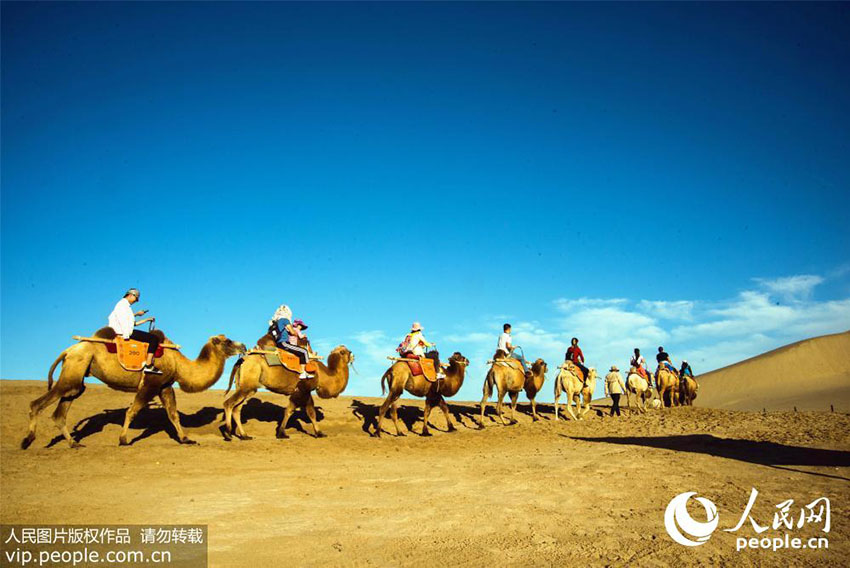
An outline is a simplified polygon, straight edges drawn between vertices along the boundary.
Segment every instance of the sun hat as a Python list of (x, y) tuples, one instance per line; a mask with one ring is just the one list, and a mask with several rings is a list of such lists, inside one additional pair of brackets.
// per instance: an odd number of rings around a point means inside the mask
[(610, 371), (611, 372), (619, 372), (619, 369), (615, 366), (611, 366)]
[(424, 329), (419, 321), (413, 323), (411, 327), (411, 331), (421, 331)]
[(138, 298), (136, 299), (140, 298), (140, 291), (136, 288), (130, 288), (125, 294), (125, 296), (128, 295), (132, 294)]
[(295, 319), (293, 323), (293, 325), (298, 326), (302, 329), (306, 329), (309, 327), (300, 319)]

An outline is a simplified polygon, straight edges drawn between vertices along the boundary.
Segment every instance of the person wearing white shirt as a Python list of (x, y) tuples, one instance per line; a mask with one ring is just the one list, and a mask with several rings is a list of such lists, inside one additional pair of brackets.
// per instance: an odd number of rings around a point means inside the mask
[[(638, 370), (638, 374), (641, 374), (651, 386), (650, 376), (645, 358), (640, 353), (639, 348), (634, 348), (634, 354), (630, 360), (630, 366)], [(624, 385), (628, 388), (628, 374)]]
[(152, 317), (135, 322), (135, 316), (143, 316), (148, 310), (141, 310), (134, 313), (131, 306), (139, 300), (140, 294), (139, 289), (131, 288), (125, 293), (124, 297), (117, 302), (113, 310), (108, 317), (108, 326), (125, 339), (133, 339), (149, 344), (146, 365), (142, 372), (153, 374), (162, 374), (162, 372), (153, 365), (153, 357), (159, 345), (159, 338), (155, 335), (135, 329), (135, 327), (156, 319)]
[(495, 358), (506, 358), (510, 357), (520, 361), (525, 372), (529, 371), (528, 370), (525, 359), (514, 353), (515, 347), (512, 342), (511, 331), (511, 324), (506, 322), (503, 326), (503, 333), (499, 336)]

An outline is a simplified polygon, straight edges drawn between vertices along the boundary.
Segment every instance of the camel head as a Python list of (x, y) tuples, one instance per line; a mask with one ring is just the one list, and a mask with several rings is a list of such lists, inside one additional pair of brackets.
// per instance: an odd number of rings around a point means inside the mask
[(449, 363), (450, 367), (453, 364), (464, 368), (469, 365), (469, 360), (465, 357), (459, 352), (454, 352), (449, 358)]
[(353, 364), (355, 358), (353, 353), (344, 345), (340, 345), (333, 349), (328, 356), (327, 365), (329, 369), (336, 369), (339, 365), (346, 366)]
[(228, 338), (224, 334), (221, 334), (210, 337), (207, 343), (214, 350), (221, 352), (224, 356), (226, 358), (239, 354), (243, 354), (247, 351), (246, 347), (243, 343), (234, 341)]
[(532, 364), (531, 369), (533, 374), (539, 376), (544, 374), (548, 371), (548, 367), (544, 360), (539, 358)]
[(596, 379), (597, 377), (597, 372), (595, 368), (591, 366), (588, 370), (588, 381), (592, 381)]

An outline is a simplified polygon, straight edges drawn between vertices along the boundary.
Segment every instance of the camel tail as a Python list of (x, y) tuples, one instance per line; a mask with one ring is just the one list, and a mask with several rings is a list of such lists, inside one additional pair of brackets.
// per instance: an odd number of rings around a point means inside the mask
[(382, 395), (384, 395), (386, 391), (386, 383), (388, 383), (388, 379), (391, 372), (391, 368), (390, 367), (382, 376), (381, 381)]
[(234, 383), (234, 379), (236, 378), (236, 383), (238, 388), (238, 374), (242, 364), (245, 358), (239, 358), (235, 363), (231, 372), (228, 386), (224, 394), (226, 396)]
[(50, 368), (48, 373), (47, 382), (47, 390), (51, 390), (53, 383), (53, 378), (52, 376), (55, 369), (61, 362), (63, 362), (67, 354), (67, 350), (64, 350), (53, 363)]
[(485, 381), (483, 388), (483, 393), (484, 397), (488, 399), (491, 397), (495, 383), (495, 378), (492, 369), (488, 371), (486, 376)]

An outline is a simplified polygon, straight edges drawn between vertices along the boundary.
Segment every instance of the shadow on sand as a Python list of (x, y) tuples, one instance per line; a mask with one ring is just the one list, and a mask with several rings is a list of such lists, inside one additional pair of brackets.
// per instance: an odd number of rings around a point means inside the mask
[[(351, 402), (352, 414), (363, 422), (362, 430), (369, 435), (373, 435), (377, 428), (377, 418), (380, 405), (369, 404), (359, 400), (355, 399)], [(403, 423), (407, 432), (420, 434), (425, 411), (421, 407), (412, 405), (405, 405), (398, 403), (398, 418)], [(447, 403), (448, 410), (456, 426), (461, 426), (467, 428), (474, 428), (478, 426), (469, 426), (462, 418), (467, 418), (469, 422), (476, 424), (477, 417), (474, 408), (469, 406)], [(388, 433), (395, 433), (391, 417), (391, 410), (387, 410), (384, 420), (384, 430)], [(435, 412), (442, 415), (442, 411), (437, 406), (431, 410), (430, 429), (446, 432), (443, 428), (435, 428), (433, 424)], [(414, 425), (418, 424), (417, 431), (413, 430)]]
[[(283, 418), (284, 411), (284, 407), (271, 402), (261, 400), (257, 398), (252, 398), (244, 403), (241, 415), (242, 419), (242, 423), (247, 425), (249, 421), (254, 420), (262, 422), (270, 422), (275, 423), (278, 427)], [(302, 407), (292, 413), (288, 423), (287, 429), (293, 428), (302, 433), (312, 436), (312, 432), (308, 432), (304, 426), (309, 426), (312, 431), (309, 418)], [(325, 416), (320, 406), (315, 406), (316, 414), (316, 421), (321, 422)]]
[(782, 466), (813, 466), (846, 467), (850, 466), (850, 452), (846, 451), (792, 446), (772, 442), (722, 438), (707, 434), (678, 435), (649, 437), (579, 437), (559, 434), (564, 437), (585, 442), (630, 445), (704, 454), (766, 466), (773, 468), (850, 481), (850, 478), (823, 473), (801, 470)]
[[(164, 409), (160, 406), (143, 408), (137, 415), (131, 425), (131, 430), (142, 430), (142, 432), (130, 440), (131, 445), (139, 441), (164, 431), (175, 441), (179, 441)], [(80, 420), (71, 431), (72, 438), (78, 442), (103, 431), (109, 425), (123, 426), (126, 408), (106, 409), (99, 413)], [(246, 402), (242, 414), (243, 423), (254, 420), (279, 424), (283, 416), (284, 408), (272, 403), (253, 398)], [(179, 413), (181, 426), (188, 429), (207, 426), (223, 419), (223, 408), (207, 406), (191, 414)], [(304, 425), (309, 425), (309, 419), (304, 410), (299, 408), (292, 416), (289, 422), (289, 428), (294, 428), (300, 432), (307, 434)], [(51, 447), (65, 440), (60, 434), (56, 436), (46, 446)], [(321, 408), (316, 406), (317, 421), (320, 422), (325, 418)]]
[[(131, 429), (135, 430), (142, 428), (142, 432), (130, 441), (130, 444), (164, 431), (175, 441), (179, 441), (163, 407), (147, 407), (139, 411), (132, 423)], [(71, 429), (71, 436), (75, 441), (80, 442), (88, 437), (101, 432), (109, 425), (123, 426), (126, 408), (104, 410), (100, 413), (82, 419)], [(223, 409), (207, 406), (192, 414), (179, 413), (181, 425), (185, 428), (197, 428), (211, 424), (223, 413)], [(46, 447), (51, 447), (65, 439), (59, 434)]]

